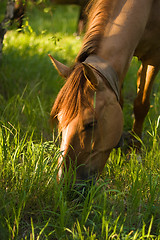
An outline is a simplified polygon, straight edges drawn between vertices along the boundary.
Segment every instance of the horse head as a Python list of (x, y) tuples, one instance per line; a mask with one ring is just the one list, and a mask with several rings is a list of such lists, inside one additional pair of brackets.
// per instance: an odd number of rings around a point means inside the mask
[(91, 178), (99, 175), (102, 171), (111, 151), (118, 143), (121, 137), (123, 125), (123, 116), (121, 107), (119, 103), (118, 83), (116, 74), (112, 68), (101, 59), (94, 55), (90, 55), (84, 62), (75, 64), (75, 66), (71, 69), (62, 64), (50, 56), (51, 60), (61, 76), (67, 78), (66, 82), (60, 91), (54, 104), (51, 113), (51, 120), (57, 118), (62, 136), (61, 149), (62, 155), (59, 159), (59, 179), (62, 175), (62, 170), (65, 165), (68, 170), (70, 163), (74, 167), (76, 163), (76, 176), (77, 180), (82, 179), (82, 180)]

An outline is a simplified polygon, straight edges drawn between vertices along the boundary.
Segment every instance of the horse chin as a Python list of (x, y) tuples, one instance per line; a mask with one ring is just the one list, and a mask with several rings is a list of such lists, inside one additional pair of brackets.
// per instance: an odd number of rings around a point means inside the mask
[(110, 154), (111, 150), (106, 150), (108, 151), (100, 151), (92, 153), (89, 154), (87, 158), (85, 157), (86, 160), (85, 160), (84, 164), (80, 165), (77, 167), (76, 176), (77, 182), (80, 181), (91, 181), (95, 182), (98, 177), (99, 177), (103, 170), (107, 160)]

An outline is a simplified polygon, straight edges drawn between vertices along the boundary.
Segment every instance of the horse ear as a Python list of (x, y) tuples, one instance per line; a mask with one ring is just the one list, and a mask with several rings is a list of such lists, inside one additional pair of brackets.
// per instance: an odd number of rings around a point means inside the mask
[(85, 76), (87, 80), (92, 86), (94, 89), (98, 86), (98, 80), (93, 70), (93, 69), (89, 64), (83, 63), (83, 71)]
[(58, 72), (60, 76), (65, 77), (63, 78), (67, 78), (69, 76), (70, 72), (70, 68), (63, 64), (58, 61), (49, 54), (48, 55), (50, 58), (54, 66)]

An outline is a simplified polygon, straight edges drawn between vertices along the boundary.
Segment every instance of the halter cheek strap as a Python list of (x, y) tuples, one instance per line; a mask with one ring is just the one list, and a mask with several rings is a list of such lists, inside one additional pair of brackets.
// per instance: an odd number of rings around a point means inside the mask
[(114, 69), (103, 59), (96, 55), (89, 55), (84, 62), (85, 63), (86, 63), (96, 70), (102, 74), (113, 90), (116, 96), (118, 101), (120, 100), (119, 80), (118, 77), (118, 76)]
[[(120, 101), (120, 96), (119, 83), (119, 79), (117, 74), (115, 70), (103, 59), (96, 55), (90, 55), (89, 58), (88, 56), (84, 62), (85, 63), (86, 63), (99, 72), (106, 80), (107, 81), (114, 92), (117, 98), (118, 102)], [(114, 148), (118, 148), (123, 146), (123, 137), (122, 135), (116, 147)]]

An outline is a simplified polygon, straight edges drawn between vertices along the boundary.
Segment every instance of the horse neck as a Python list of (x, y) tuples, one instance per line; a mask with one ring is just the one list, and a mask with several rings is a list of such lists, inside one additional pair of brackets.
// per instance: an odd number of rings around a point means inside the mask
[(116, 71), (118, 75), (121, 83), (128, 69), (129, 65), (134, 53), (136, 47), (143, 33), (149, 17), (151, 7), (153, 0), (115, 0), (116, 3), (109, 22), (106, 26), (103, 37), (101, 41), (99, 49), (97, 55), (107, 60)]

